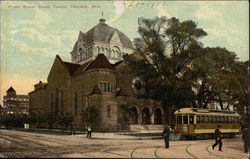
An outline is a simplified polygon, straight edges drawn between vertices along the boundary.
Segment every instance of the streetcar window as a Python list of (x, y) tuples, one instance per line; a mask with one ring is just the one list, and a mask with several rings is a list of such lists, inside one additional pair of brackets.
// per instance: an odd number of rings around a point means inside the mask
[(222, 123), (225, 123), (225, 118), (226, 117), (222, 116)]
[(189, 124), (194, 124), (194, 116), (189, 116)]
[(237, 123), (240, 123), (240, 117), (237, 117)]
[(209, 119), (210, 123), (213, 123), (213, 116), (210, 116)]
[(214, 116), (214, 123), (217, 123), (217, 116)]
[(188, 116), (183, 116), (183, 121), (184, 123), (182, 124), (188, 124)]
[(209, 116), (205, 116), (205, 123), (209, 123)]
[(177, 116), (177, 124), (182, 124), (182, 116)]
[(201, 118), (201, 123), (204, 123), (205, 121), (205, 116), (202, 115)]
[(231, 117), (228, 117), (228, 123), (231, 123)]
[(218, 116), (218, 123), (221, 123), (221, 116)]
[(229, 117), (226, 117), (225, 119), (225, 123), (228, 123), (229, 119)]
[(200, 116), (198, 116), (196, 117), (197, 123), (200, 123)]
[(234, 123), (235, 121), (235, 117), (232, 117), (232, 119), (231, 123)]

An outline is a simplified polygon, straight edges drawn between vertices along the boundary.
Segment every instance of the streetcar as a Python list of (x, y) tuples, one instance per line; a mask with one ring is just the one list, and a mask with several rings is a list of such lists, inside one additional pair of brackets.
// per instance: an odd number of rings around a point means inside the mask
[(221, 131), (224, 137), (233, 137), (240, 132), (240, 115), (234, 111), (224, 110), (205, 109), (199, 108), (183, 108), (175, 111), (174, 115), (175, 117), (175, 127), (174, 132), (182, 134), (182, 136), (188, 139), (203, 138), (209, 138), (214, 137), (214, 132), (218, 125), (222, 126), (221, 127)]

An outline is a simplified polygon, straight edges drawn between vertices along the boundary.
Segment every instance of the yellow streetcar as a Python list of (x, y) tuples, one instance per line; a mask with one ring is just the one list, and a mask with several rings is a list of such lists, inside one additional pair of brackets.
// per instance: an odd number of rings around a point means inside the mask
[(213, 137), (215, 129), (217, 128), (217, 125), (221, 125), (221, 133), (222, 131), (224, 137), (232, 137), (239, 133), (240, 127), (240, 123), (239, 125), (240, 118), (239, 114), (233, 111), (223, 110), (202, 109), (200, 108), (183, 108), (175, 111), (175, 133), (181, 133), (184, 137), (189, 138), (202, 138)]

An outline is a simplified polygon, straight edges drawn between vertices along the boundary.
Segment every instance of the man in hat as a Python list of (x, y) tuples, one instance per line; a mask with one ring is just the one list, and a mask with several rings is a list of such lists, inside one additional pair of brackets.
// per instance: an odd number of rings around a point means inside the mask
[(248, 129), (246, 128), (244, 129), (243, 130), (242, 138), (244, 142), (244, 152), (247, 153), (248, 151)]
[(165, 144), (165, 148), (169, 148), (169, 141), (170, 131), (170, 127), (167, 125), (166, 125), (163, 131), (162, 135), (164, 138)]
[(221, 126), (219, 125), (218, 125), (216, 130), (215, 131), (215, 144), (212, 145), (212, 147), (213, 151), (215, 147), (219, 144), (219, 151), (222, 151), (222, 134), (220, 128), (221, 130)]

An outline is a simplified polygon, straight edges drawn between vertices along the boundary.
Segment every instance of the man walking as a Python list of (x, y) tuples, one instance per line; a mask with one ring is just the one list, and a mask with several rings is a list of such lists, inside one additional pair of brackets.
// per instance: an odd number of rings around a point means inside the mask
[(88, 126), (87, 127), (87, 138), (91, 138), (91, 131), (92, 133), (91, 125), (90, 125)]
[(215, 131), (215, 144), (212, 145), (212, 147), (213, 151), (215, 147), (219, 144), (219, 151), (222, 151), (222, 134), (220, 128), (221, 130), (221, 126), (219, 125), (218, 125), (216, 130)]
[(166, 125), (163, 131), (162, 135), (164, 138), (165, 144), (165, 148), (169, 148), (169, 139), (170, 133), (170, 129), (168, 125)]
[(243, 138), (244, 146), (244, 152), (247, 153), (248, 151), (248, 130), (246, 127), (244, 130), (243, 128), (242, 140)]

